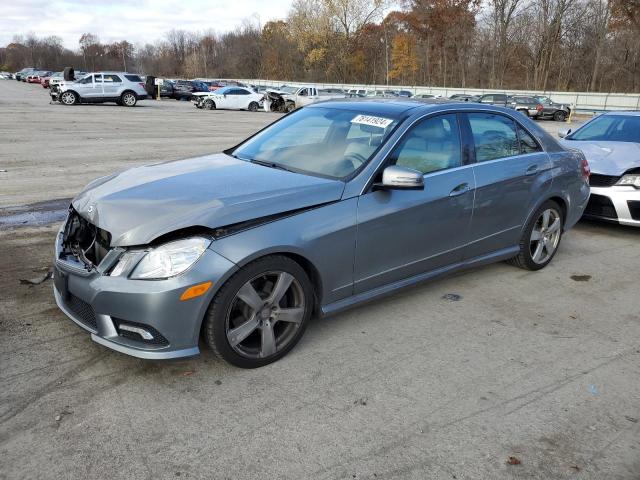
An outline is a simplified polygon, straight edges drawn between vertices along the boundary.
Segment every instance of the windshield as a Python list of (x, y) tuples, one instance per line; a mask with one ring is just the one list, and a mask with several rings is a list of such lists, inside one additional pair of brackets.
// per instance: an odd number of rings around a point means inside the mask
[(604, 115), (596, 118), (579, 129), (574, 133), (567, 137), (568, 140), (585, 141), (615, 141), (640, 143), (640, 116), (626, 115)]
[(285, 86), (283, 86), (279, 88), (280, 91), (285, 92), (290, 94), (294, 94), (298, 89), (295, 87)]
[(337, 109), (326, 107), (302, 108), (288, 115), (243, 144), (232, 152), (232, 156), (249, 161), (266, 162), (274, 166), (309, 174), (338, 179), (346, 177), (368, 161), (383, 143), (398, 123), (399, 119), (388, 116), (362, 114), (356, 111)]

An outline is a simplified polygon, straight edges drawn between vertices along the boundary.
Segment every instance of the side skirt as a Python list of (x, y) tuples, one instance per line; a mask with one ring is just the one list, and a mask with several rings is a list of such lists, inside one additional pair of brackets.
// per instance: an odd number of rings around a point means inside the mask
[(512, 258), (518, 254), (519, 250), (518, 245), (493, 252), (489, 254), (465, 260), (464, 261), (411, 277), (358, 294), (326, 305), (321, 308), (321, 316), (329, 316), (364, 303), (389, 295), (403, 288), (414, 285), (469, 268), (501, 261)]

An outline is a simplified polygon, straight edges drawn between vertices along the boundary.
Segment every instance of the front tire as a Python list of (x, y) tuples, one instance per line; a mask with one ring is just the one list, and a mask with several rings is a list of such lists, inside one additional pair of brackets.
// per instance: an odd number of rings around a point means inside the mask
[(259, 104), (256, 102), (251, 102), (248, 107), (248, 110), (251, 112), (257, 112), (259, 108)]
[(60, 94), (59, 93), (60, 102), (65, 105), (74, 105), (80, 102), (77, 94), (71, 91), (67, 91)]
[(257, 368), (273, 362), (287, 354), (296, 344), (302, 336), (313, 311), (315, 295), (312, 285), (304, 269), (292, 259), (279, 255), (272, 255), (257, 260), (243, 267), (227, 281), (213, 299), (204, 320), (203, 332), (206, 341), (215, 354), (234, 365), (243, 368)]
[(120, 100), (120, 104), (127, 107), (134, 107), (137, 103), (137, 97), (134, 93), (130, 91), (126, 91), (121, 95)]
[(557, 251), (561, 240), (564, 221), (562, 210), (556, 202), (549, 200), (539, 207), (531, 217), (523, 232), (520, 243), (520, 251), (518, 255), (508, 262), (523, 269), (534, 271), (542, 269), (551, 262)]
[(215, 104), (212, 99), (208, 99), (204, 101), (203, 108), (210, 110), (214, 110), (216, 108)]

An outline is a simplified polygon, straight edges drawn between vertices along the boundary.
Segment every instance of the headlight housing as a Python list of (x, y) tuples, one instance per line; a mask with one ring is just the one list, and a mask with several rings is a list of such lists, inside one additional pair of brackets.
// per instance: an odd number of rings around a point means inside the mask
[[(122, 256), (112, 271), (110, 276), (117, 276), (126, 272), (137, 262), (129, 278), (136, 279), (152, 280), (169, 278), (182, 274), (196, 263), (211, 243), (211, 239), (203, 237), (192, 237), (167, 243), (143, 253), (136, 251), (127, 252)], [(137, 261), (142, 254), (142, 258), (138, 263)]]
[(632, 186), (636, 188), (640, 188), (640, 174), (625, 174), (627, 175), (623, 175), (621, 179), (617, 182), (617, 185), (626, 186)]

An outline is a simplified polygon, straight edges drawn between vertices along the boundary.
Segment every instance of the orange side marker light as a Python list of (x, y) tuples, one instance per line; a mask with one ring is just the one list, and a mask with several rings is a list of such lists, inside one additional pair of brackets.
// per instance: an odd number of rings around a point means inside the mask
[(211, 281), (203, 283), (199, 284), (190, 287), (183, 292), (180, 298), (181, 301), (185, 301), (194, 298), (204, 295), (209, 289), (213, 283)]

